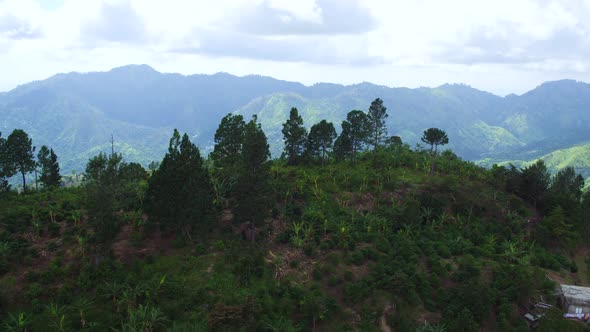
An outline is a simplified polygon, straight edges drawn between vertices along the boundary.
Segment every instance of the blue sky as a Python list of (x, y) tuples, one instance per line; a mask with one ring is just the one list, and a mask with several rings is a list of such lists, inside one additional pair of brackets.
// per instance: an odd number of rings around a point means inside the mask
[(490, 1), (468, 0), (424, 0), (402, 1), (380, 0), (166, 0), (0, 0), (0, 91), (6, 91), (29, 81), (43, 79), (60, 72), (81, 71), (100, 71), (132, 63), (145, 63), (162, 72), (178, 72), (184, 74), (226, 72), (238, 75), (258, 74), (310, 84), (318, 82), (355, 83), (366, 81), (389, 86), (436, 86), (446, 83), (462, 83), (501, 95), (526, 92), (545, 81), (568, 78), (590, 82), (590, 0), (500, 0)]
[(64, 1), (65, 0), (37, 0), (40, 5), (40, 7), (46, 10), (52, 10), (57, 9), (63, 5)]

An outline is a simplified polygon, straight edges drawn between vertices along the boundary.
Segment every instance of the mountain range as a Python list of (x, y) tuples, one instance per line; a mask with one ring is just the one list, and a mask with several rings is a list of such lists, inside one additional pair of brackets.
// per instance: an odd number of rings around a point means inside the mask
[[(273, 157), (279, 157), (282, 146), (281, 129), (291, 107), (297, 107), (307, 128), (323, 119), (332, 120), (338, 129), (347, 112), (357, 109), (366, 111), (372, 100), (378, 97), (384, 100), (389, 116), (387, 124), (390, 135), (397, 135), (411, 145), (419, 143), (423, 130), (433, 126), (447, 131), (450, 142), (448, 147), (461, 157), (487, 165), (497, 162), (514, 161), (524, 165), (528, 161), (541, 157), (550, 161), (550, 168), (555, 169), (569, 165), (564, 154), (585, 151), (583, 145), (590, 142), (590, 84), (569, 80), (547, 82), (524, 94), (502, 97), (461, 84), (447, 84), (434, 88), (393, 88), (367, 83), (348, 85), (321, 83), (310, 86), (257, 75), (238, 77), (224, 73), (209, 75), (185, 75), (159, 72), (146, 65), (130, 65), (103, 72), (58, 74), (45, 80), (28, 83), (0, 95), (0, 130), (5, 138), (14, 128), (21, 128), (30, 134), (36, 146), (47, 145), (53, 147), (60, 158), (63, 170), (81, 172), (89, 158), (101, 151), (110, 151), (112, 134), (116, 150), (124, 154), (125, 160), (146, 163), (162, 159), (174, 127), (187, 133), (206, 152), (211, 150), (215, 131), (222, 117), (229, 113), (243, 114), (247, 120), (256, 113), (268, 137)], [(590, 157), (583, 161), (571, 163), (586, 176), (590, 176)], [(562, 159), (546, 157), (553, 153)]]

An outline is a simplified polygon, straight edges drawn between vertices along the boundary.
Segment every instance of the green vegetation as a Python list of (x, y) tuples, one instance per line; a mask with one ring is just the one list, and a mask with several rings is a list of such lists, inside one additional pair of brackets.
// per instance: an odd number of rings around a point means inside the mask
[[(284, 158), (270, 160), (268, 139), (256, 116), (246, 123), (241, 115), (227, 115), (216, 130), (214, 151), (206, 161), (188, 135), (174, 129), (165, 158), (147, 171), (114, 151), (109, 155), (100, 153), (88, 160), (82, 186), (67, 188), (46, 185), (22, 194), (5, 190), (0, 197), (0, 304), (2, 325), (8, 331), (108, 331), (377, 331), (385, 326), (400, 331), (529, 331), (522, 314), (539, 301), (556, 304), (555, 283), (545, 276), (550, 275), (572, 283), (584, 280), (589, 265), (580, 261), (590, 223), (588, 194), (582, 192), (583, 180), (570, 168), (552, 177), (542, 160), (526, 168), (495, 166), (488, 170), (460, 158), (450, 150), (439, 152), (437, 146), (449, 142), (446, 132), (435, 127), (425, 131), (424, 139), (431, 149), (412, 149), (398, 137), (369, 136), (372, 119), (361, 111), (351, 111), (334, 146), (335, 130), (328, 121), (318, 120), (309, 134), (300, 135)], [(582, 331), (583, 325), (563, 320), (557, 308), (543, 316), (538, 329)], [(286, 128), (302, 128), (296, 110), (284, 119)], [(289, 141), (300, 130), (285, 130), (285, 141)]]
[[(256, 114), (268, 139), (272, 156), (279, 157), (283, 150), (282, 126), (292, 107), (297, 109), (308, 130), (323, 119), (333, 123), (337, 132), (341, 132), (340, 124), (350, 110), (362, 110), (371, 116), (371, 105), (377, 95), (393, 116), (381, 119), (385, 128), (394, 129), (390, 134), (398, 136), (412, 146), (419, 143), (423, 130), (435, 126), (444, 129), (450, 138), (448, 147), (464, 159), (471, 160), (492, 159), (490, 165), (518, 157), (527, 162), (554, 151), (586, 143), (590, 120), (586, 107), (590, 102), (590, 85), (581, 82), (563, 81), (546, 83), (523, 95), (500, 97), (463, 85), (446, 84), (435, 88), (390, 88), (367, 83), (345, 86), (334, 84), (318, 84), (310, 86), (258, 76), (237, 77), (225, 74), (187, 76), (162, 74), (145, 65), (133, 65), (114, 69), (108, 72), (59, 74), (46, 80), (25, 84), (0, 96), (0, 108), (3, 118), (4, 138), (15, 128), (22, 128), (31, 136), (37, 147), (44, 145), (52, 148), (60, 158), (60, 167), (64, 177), (74, 171), (83, 172), (87, 161), (102, 151), (109, 152), (112, 146), (108, 140), (114, 134), (115, 148), (130, 162), (139, 162), (145, 167), (152, 161), (160, 160), (164, 156), (173, 127), (187, 133), (194, 143), (208, 153), (214, 144), (214, 132), (225, 114), (241, 114), (245, 120)], [(576, 165), (567, 160), (569, 156), (583, 157), (576, 150), (560, 156), (562, 166), (575, 166), (578, 173), (588, 178), (588, 158), (576, 158), (582, 164)], [(545, 160), (550, 169), (559, 164)]]

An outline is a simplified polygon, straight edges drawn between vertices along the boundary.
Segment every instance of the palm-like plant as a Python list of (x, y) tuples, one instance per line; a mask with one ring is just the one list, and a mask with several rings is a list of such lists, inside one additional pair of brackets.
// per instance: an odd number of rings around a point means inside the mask
[(78, 312), (80, 321), (80, 326), (83, 330), (87, 327), (87, 323), (86, 316), (87, 312), (93, 309), (94, 307), (94, 302), (89, 299), (84, 297), (80, 297), (75, 301), (71, 307)]
[(419, 328), (415, 331), (420, 332), (446, 332), (447, 330), (446, 326), (444, 324), (440, 324), (432, 325), (427, 321), (425, 321), (423, 326), (417, 327)]
[(70, 219), (75, 224), (73, 225), (77, 226), (80, 224), (81, 216), (81, 211), (79, 210), (74, 210), (71, 212)]
[(120, 300), (121, 291), (123, 290), (123, 286), (117, 282), (113, 281), (114, 282), (109, 282), (104, 284), (101, 288), (102, 295), (107, 298), (111, 299), (113, 306), (116, 310), (116, 312), (120, 312), (120, 305), (119, 298)]
[(27, 332), (31, 324), (32, 320), (30, 315), (24, 312), (20, 312), (16, 315), (8, 314), (8, 320), (4, 325), (5, 331), (10, 332)]
[(0, 258), (5, 259), (9, 256), (12, 250), (12, 245), (7, 241), (0, 241)]
[(65, 314), (66, 308), (67, 307), (54, 303), (50, 303), (47, 307), (48, 310), (50, 315), (53, 319), (52, 326), (59, 332), (65, 331), (67, 323)]
[(295, 325), (288, 319), (282, 316), (279, 317), (264, 321), (265, 326), (265, 330), (277, 332), (295, 332), (300, 331), (300, 328)]
[(301, 248), (303, 245), (305, 241), (303, 236), (302, 236), (304, 224), (303, 222), (294, 222), (292, 225), (292, 229), (294, 234), (292, 238), (293, 243), (296, 247)]
[(156, 327), (161, 326), (166, 322), (166, 318), (162, 312), (156, 307), (147, 305), (145, 306), (140, 304), (137, 308), (130, 311), (128, 320), (125, 324), (124, 322), (122, 331), (137, 332), (152, 332)]

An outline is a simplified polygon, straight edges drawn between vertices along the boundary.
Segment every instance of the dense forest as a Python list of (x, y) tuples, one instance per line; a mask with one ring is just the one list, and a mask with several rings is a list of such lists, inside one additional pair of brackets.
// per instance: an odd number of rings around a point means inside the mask
[[(560, 283), (589, 285), (590, 194), (583, 191), (584, 179), (568, 166), (552, 176), (542, 159), (523, 168), (510, 165), (483, 168), (443, 148), (450, 140), (443, 127), (424, 129), (420, 145), (412, 148), (397, 136), (389, 136), (387, 108), (379, 97), (364, 110), (351, 110), (339, 125), (323, 119), (307, 128), (297, 108), (292, 108), (282, 125), (284, 149), (280, 158), (270, 159), (269, 142), (256, 115), (249, 119), (239, 114), (226, 114), (215, 132), (213, 152), (205, 157), (188, 136), (174, 129), (164, 159), (152, 162), (146, 170), (141, 164), (130, 162), (114, 148), (88, 159), (80, 186), (64, 187), (58, 157), (51, 147), (43, 146), (37, 151), (27, 133), (19, 128), (0, 140), (0, 316), (3, 331), (379, 331), (530, 331), (524, 313), (538, 312), (538, 331), (586, 331), (587, 325), (564, 319), (555, 290)], [(13, 191), (7, 179), (16, 175), (22, 183), (22, 192)], [(541, 312), (533, 306), (540, 301), (554, 306)], [(35, 183), (27, 182), (27, 174), (34, 174)]]

